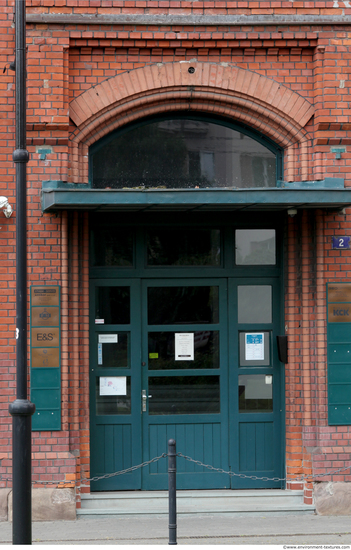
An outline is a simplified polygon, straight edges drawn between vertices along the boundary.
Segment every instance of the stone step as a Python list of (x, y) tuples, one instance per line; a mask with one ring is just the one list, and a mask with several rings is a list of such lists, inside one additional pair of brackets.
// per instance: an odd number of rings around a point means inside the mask
[[(314, 513), (314, 506), (303, 504), (303, 491), (277, 490), (248, 490), (240, 491), (218, 490), (202, 491), (177, 491), (177, 514), (231, 514), (238, 515), (242, 514), (283, 513)], [(77, 510), (78, 515), (150, 515), (154, 514), (159, 515), (168, 514), (168, 491), (132, 491), (130, 492), (108, 492), (85, 494), (81, 494), (81, 509)]]

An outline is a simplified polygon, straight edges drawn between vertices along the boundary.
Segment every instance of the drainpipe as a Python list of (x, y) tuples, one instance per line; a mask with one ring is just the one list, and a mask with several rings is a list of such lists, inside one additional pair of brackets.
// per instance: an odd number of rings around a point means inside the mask
[(13, 418), (13, 446), (12, 450), (13, 478), (13, 524), (12, 528), (13, 544), (32, 544), (31, 461), (31, 419), (36, 407), (28, 400), (27, 389), (27, 248), (26, 172), (26, 165), (29, 159), (29, 155), (26, 149), (26, 22), (25, 0), (15, 0), (15, 58), (16, 70), (15, 74), (16, 90), (16, 148), (13, 154), (13, 158), (16, 169), (16, 399), (9, 407), (9, 411)]

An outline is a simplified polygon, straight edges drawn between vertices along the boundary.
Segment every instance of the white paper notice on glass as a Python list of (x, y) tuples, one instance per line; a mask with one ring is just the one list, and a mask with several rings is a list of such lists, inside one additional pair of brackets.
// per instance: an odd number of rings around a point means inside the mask
[(98, 338), (99, 343), (117, 343), (118, 341), (118, 335), (116, 334), (99, 334), (99, 340)]
[(264, 333), (245, 333), (245, 360), (264, 360)]
[(127, 377), (99, 377), (99, 394), (100, 396), (123, 395), (127, 395), (127, 387), (126, 383)]
[(194, 360), (194, 333), (175, 333), (175, 361)]

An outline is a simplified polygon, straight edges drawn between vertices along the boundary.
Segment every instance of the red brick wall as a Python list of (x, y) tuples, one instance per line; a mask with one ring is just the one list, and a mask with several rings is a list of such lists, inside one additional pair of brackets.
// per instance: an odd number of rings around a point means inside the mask
[[(215, 112), (243, 120), (267, 133), (285, 148), (285, 179), (295, 181), (343, 177), (347, 186), (351, 186), (349, 121), (350, 28), (347, 22), (336, 25), (311, 21), (311, 17), (351, 16), (343, 2), (304, 2), (194, 2), (87, 0), (28, 0), (28, 15), (52, 14), (111, 15), (223, 15), (256, 17), (256, 24), (154, 24), (122, 23), (96, 24), (29, 22), (27, 26), (28, 64), (28, 107), (27, 118), (29, 161), (28, 171), (28, 284), (61, 284), (62, 291), (62, 432), (33, 434), (33, 458), (34, 480), (70, 483), (83, 472), (89, 474), (88, 349), (88, 219), (82, 214), (41, 214), (40, 193), (43, 180), (87, 181), (87, 146), (119, 124), (141, 117), (146, 107), (149, 113), (175, 108), (158, 73), (170, 78), (174, 66), (184, 60), (196, 65), (193, 109), (204, 109), (204, 93)], [(347, 234), (350, 228), (350, 214), (327, 214), (321, 212), (299, 214), (288, 221), (285, 280), (286, 286), (285, 319), (289, 341), (289, 363), (286, 368), (286, 463), (288, 476), (334, 470), (347, 464), (351, 448), (349, 427), (327, 427), (326, 321), (325, 282), (348, 280), (349, 251), (331, 251), (331, 235)], [(0, 447), (0, 474), (11, 475), (11, 421), (7, 405), (14, 399), (15, 373), (15, 212), (8, 221), (0, 212), (0, 408), (1, 424)], [(15, 208), (15, 172), (12, 156), (15, 147), (14, 126), (15, 85), (13, 72), (7, 70), (0, 78), (0, 195), (6, 195)], [(127, 90), (123, 100), (113, 96), (100, 112), (73, 117), (73, 106), (84, 106), (83, 93), (116, 78)], [(14, 59), (13, 0), (0, 0), (0, 69)], [(288, 111), (290, 92), (297, 94), (314, 110), (314, 116), (298, 122), (299, 109)], [(153, 89), (152, 99), (139, 107), (132, 100), (144, 101), (145, 91), (137, 87), (137, 71), (147, 67), (147, 86)], [(273, 15), (306, 17), (305, 22), (275, 25), (257, 19)], [(281, 85), (280, 96), (264, 94), (273, 80)], [(330, 148), (340, 145), (346, 148), (339, 161)], [(184, 76), (173, 82), (172, 94), (179, 94)], [(334, 480), (351, 480), (347, 472), (332, 476)], [(266, 121), (258, 112), (269, 107), (271, 111)], [(86, 109), (94, 108), (94, 90)], [(42, 160), (41, 149), (49, 150)], [(236, 75), (243, 75), (240, 87)], [(311, 498), (309, 485), (305, 501)]]

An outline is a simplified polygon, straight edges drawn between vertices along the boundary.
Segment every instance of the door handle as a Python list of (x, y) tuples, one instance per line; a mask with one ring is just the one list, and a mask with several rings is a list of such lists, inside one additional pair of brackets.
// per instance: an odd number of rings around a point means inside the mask
[(142, 412), (146, 412), (147, 408), (146, 404), (147, 400), (147, 398), (152, 398), (152, 395), (147, 395), (147, 394), (146, 390), (142, 390)]

